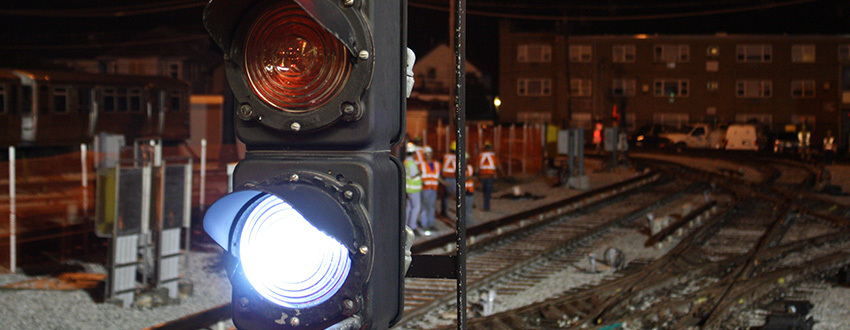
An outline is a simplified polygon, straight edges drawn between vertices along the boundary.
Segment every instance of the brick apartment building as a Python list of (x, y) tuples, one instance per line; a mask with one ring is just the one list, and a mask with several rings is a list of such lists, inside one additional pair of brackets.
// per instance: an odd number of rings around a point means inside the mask
[(850, 36), (789, 35), (629, 35), (568, 36), (550, 31), (519, 31), (506, 21), (500, 24), (500, 63), (499, 94), (502, 101), (498, 114), (503, 121), (541, 122), (590, 128), (593, 122), (599, 120), (609, 125), (614, 107), (626, 112), (626, 123), (630, 129), (651, 123), (679, 126), (702, 121), (725, 123), (758, 121), (774, 132), (800, 128), (805, 123), (812, 132), (812, 144), (819, 147), (823, 137), (829, 129), (840, 143), (841, 150), (847, 150), (850, 133)]

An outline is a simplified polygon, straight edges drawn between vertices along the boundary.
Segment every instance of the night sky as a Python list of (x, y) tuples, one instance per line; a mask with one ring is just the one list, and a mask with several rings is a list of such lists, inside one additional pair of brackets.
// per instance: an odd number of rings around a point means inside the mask
[[(850, 0), (730, 0), (708, 1), (686, 0), (467, 0), (468, 59), (486, 73), (496, 76), (498, 61), (498, 20), (513, 19), (517, 27), (548, 30), (563, 29), (569, 34), (713, 34), (717, 32), (772, 34), (850, 34)], [(205, 0), (124, 0), (80, 0), (76, 1), (36, 0), (32, 1), (4, 1), (0, 6), (0, 66), (36, 66), (39, 59), (60, 56), (91, 57), (125, 44), (149, 43), (152, 48), (162, 36), (146, 36), (147, 31), (163, 27), (190, 38), (205, 38), (201, 18)], [(448, 41), (449, 0), (409, 0), (409, 44), (420, 56), (436, 45)]]

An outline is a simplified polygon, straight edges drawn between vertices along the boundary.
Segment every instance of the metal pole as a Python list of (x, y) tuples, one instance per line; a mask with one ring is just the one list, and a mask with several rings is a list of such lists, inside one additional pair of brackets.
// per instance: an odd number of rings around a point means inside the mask
[(508, 176), (512, 176), (512, 166), (513, 148), (515, 136), (515, 124), (512, 123), (509, 129), (509, 139), (508, 146), (509, 150), (508, 154), (511, 160), (508, 163)]
[(456, 176), (457, 216), (457, 262), (456, 266), (457, 276), (457, 329), (466, 329), (466, 260), (467, 255), (466, 235), (467, 215), (465, 211), (467, 202), (465, 190), (466, 170), (466, 144), (465, 138), (466, 128), (465, 117), (466, 113), (465, 96), (466, 91), (465, 80), (466, 34), (466, 0), (451, 0), (455, 4), (453, 21), (455, 60), (455, 87), (454, 104), (457, 126), (456, 134), (458, 147), (456, 151), (457, 167)]
[(522, 173), (525, 174), (526, 173), (527, 151), (530, 146), (528, 142), (528, 124), (523, 124), (523, 141), (522, 145), (523, 145), (522, 169)]
[(9, 192), (10, 214), (10, 271), (15, 274), (16, 271), (16, 183), (15, 176), (16, 178), (15, 167), (15, 148), (11, 145), (8, 150), (9, 168)]
[(88, 215), (88, 178), (87, 155), (87, 148), (86, 144), (80, 144), (81, 157), (82, 191), (82, 213), (85, 219)]
[(207, 146), (207, 142), (205, 138), (201, 140), (200, 173), (200, 179), (199, 186), (200, 184), (199, 201), (199, 207), (202, 214), (205, 209), (205, 195), (206, 173), (206, 168)]

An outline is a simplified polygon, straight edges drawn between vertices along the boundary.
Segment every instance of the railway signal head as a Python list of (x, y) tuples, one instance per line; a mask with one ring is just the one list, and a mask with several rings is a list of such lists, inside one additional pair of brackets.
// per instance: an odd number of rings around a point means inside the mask
[(212, 0), (206, 8), (204, 20), (207, 28), (224, 53), (226, 74), (236, 101), (236, 133), (250, 147), (281, 147), (291, 149), (343, 148), (352, 149), (367, 147), (386, 141), (398, 139), (403, 128), (403, 110), (404, 76), (404, 20), (406, 1), (324, 0), (294, 0), (240, 1)]
[(215, 202), (204, 216), (204, 229), (225, 251), (230, 263), (228, 271), (233, 288), (233, 320), (238, 328), (281, 328), (302, 329), (325, 328), (336, 325), (354, 329), (387, 328), (401, 318), (404, 268), (403, 179), (401, 162), (389, 153), (390, 147), (401, 140), (406, 87), (406, 62), (405, 31), (406, 1), (328, 0), (211, 0), (205, 11), (204, 22), (212, 37), (224, 51), (226, 74), (235, 98), (236, 135), (249, 147), (245, 158), (237, 166), (232, 180), (236, 191)]

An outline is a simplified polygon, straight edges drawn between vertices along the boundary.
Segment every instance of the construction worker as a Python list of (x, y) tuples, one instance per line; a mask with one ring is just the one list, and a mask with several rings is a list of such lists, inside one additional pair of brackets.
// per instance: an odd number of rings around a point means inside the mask
[(466, 212), (467, 226), (472, 226), (474, 223), (472, 215), (473, 210), (474, 198), (474, 178), (473, 180), (474, 170), (469, 157), (466, 153), (466, 174), (465, 183), (466, 203), (465, 208)]
[(418, 228), (417, 224), (419, 216), (421, 212), (421, 202), (422, 180), (419, 164), (414, 159), (416, 146), (412, 143), (408, 143), (406, 147), (406, 157), (403, 164), (405, 168), (406, 184), (406, 223), (409, 228), (416, 233)]
[(416, 162), (420, 164), (424, 162), (425, 161), (424, 156), (424, 151), (422, 139), (422, 138), (418, 136), (414, 138), (413, 142), (415, 146), (415, 154), (414, 158)]
[(498, 168), (498, 159), (493, 150), (492, 144), (489, 141), (485, 143), (484, 151), (479, 155), (478, 164), (478, 175), (482, 185), (483, 197), (483, 211), (490, 211), (490, 201), (496, 176)]
[(445, 217), (447, 216), (447, 200), (455, 195), (456, 175), (456, 162), (457, 162), (455, 153), (456, 149), (456, 142), (452, 141), (450, 147), (450, 151), (443, 155), (443, 159), (441, 173), (443, 180), (444, 193), (442, 197), (441, 208), (440, 214)]
[(828, 165), (833, 163), (834, 156), (836, 149), (835, 140), (832, 134), (831, 130), (827, 130), (826, 135), (823, 140), (824, 163)]
[(420, 218), (420, 227), (425, 236), (430, 235), (431, 231), (435, 230), (434, 221), (436, 213), (436, 202), (437, 194), (440, 183), (440, 173), (441, 169), (440, 162), (433, 160), (433, 151), (431, 147), (425, 145), (424, 150), (424, 161), (421, 165), (422, 181), (423, 185), (422, 192), (422, 212)]
[(802, 123), (801, 129), (798, 133), (798, 143), (801, 154), (801, 159), (805, 161), (809, 161), (811, 156), (810, 144), (811, 132), (806, 128), (806, 123)]

